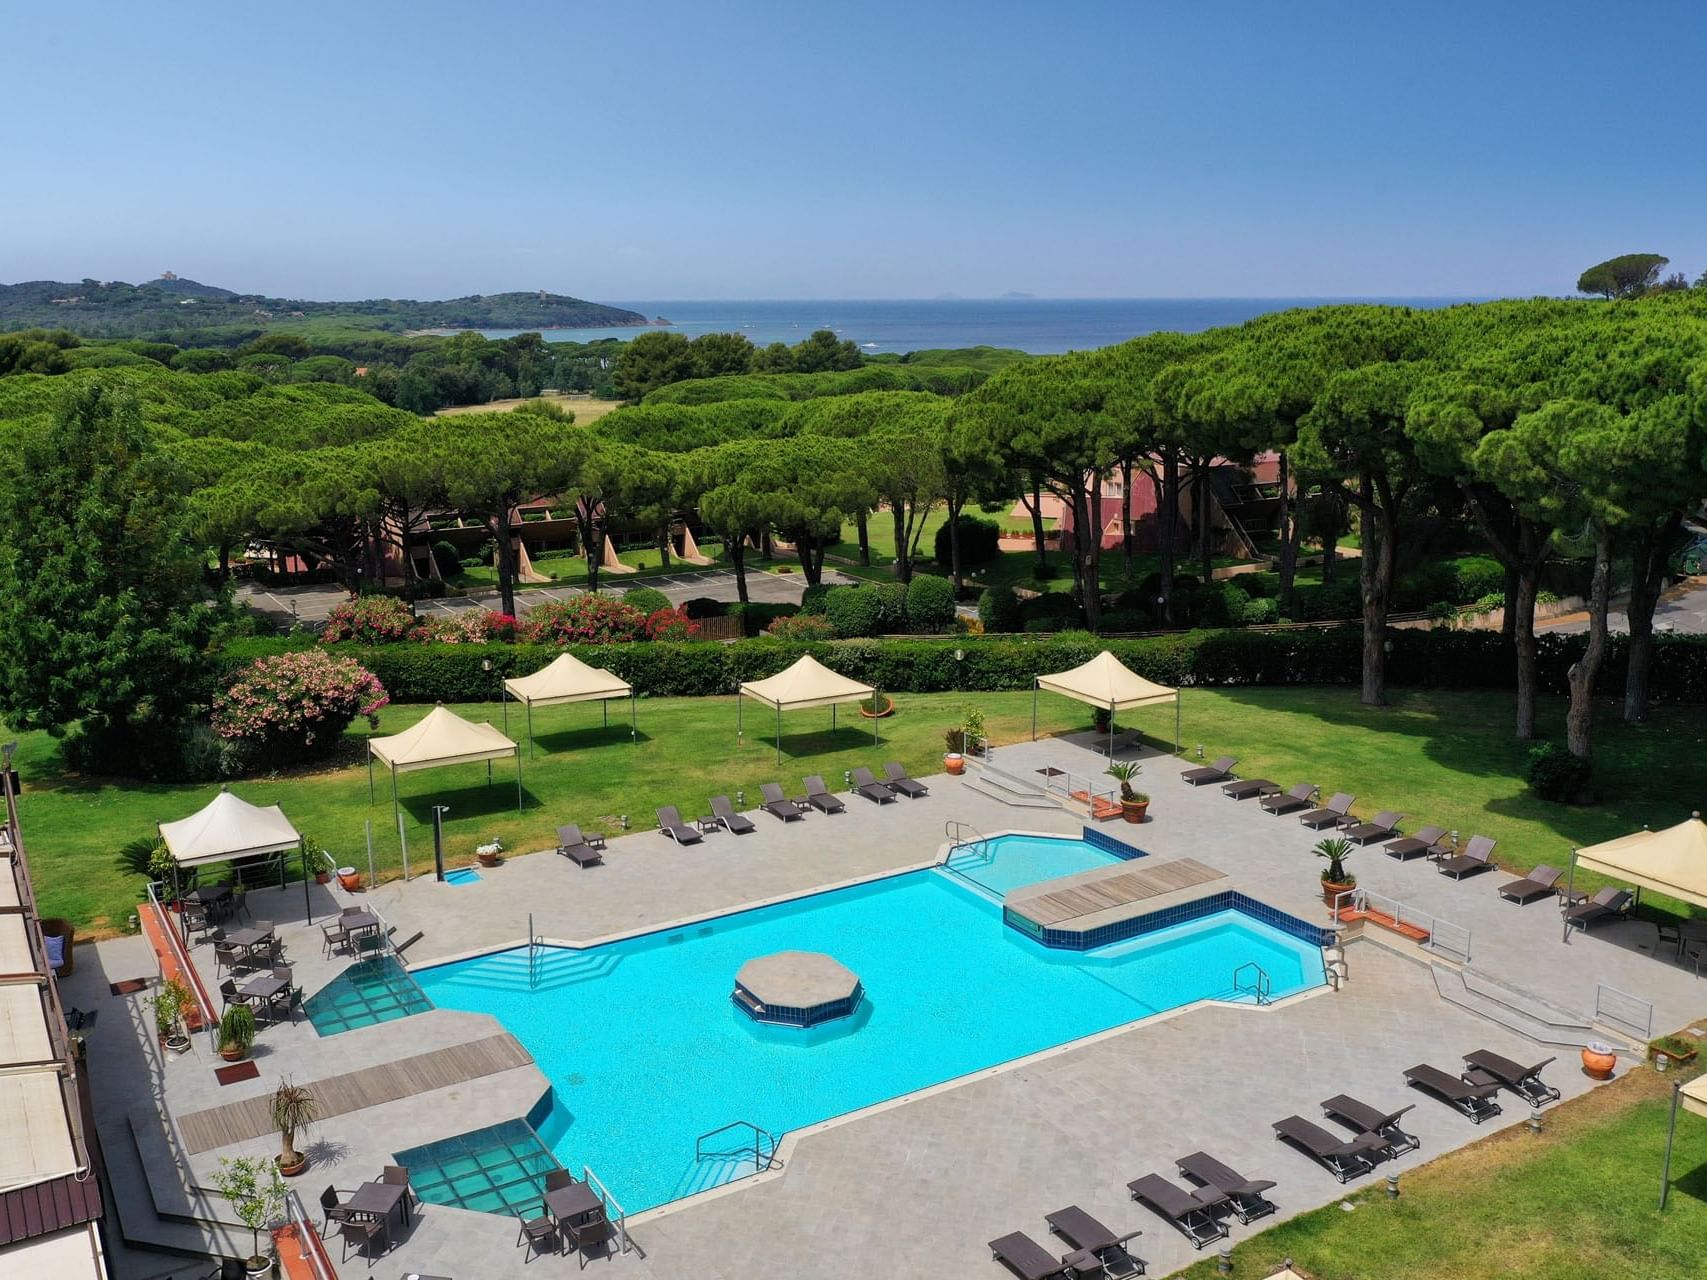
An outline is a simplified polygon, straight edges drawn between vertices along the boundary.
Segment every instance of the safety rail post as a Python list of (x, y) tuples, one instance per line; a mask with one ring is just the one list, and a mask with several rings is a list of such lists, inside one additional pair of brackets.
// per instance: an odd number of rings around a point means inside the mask
[(317, 1231), (313, 1228), (299, 1195), (294, 1189), (286, 1189), (285, 1204), (288, 1224), (294, 1229), (302, 1256), (309, 1264), (317, 1280), (339, 1280), (327, 1256)]
[[(1643, 998), (1603, 984), (1596, 985), (1593, 1020), (1610, 1022), (1627, 1031), (1638, 1034), (1644, 1041), (1652, 1037), (1654, 1005)], [(1616, 1005), (1623, 1002), (1636, 1016), (1627, 1016), (1617, 1011)]]
[[(197, 1011), (215, 1049), (218, 1042), (218, 1019), (211, 1005), (211, 999), (206, 996), (187, 949), (160, 898), (157, 890), (164, 888), (164, 881), (150, 881), (147, 885), (147, 895), (175, 960), (182, 968), (185, 979), (184, 983), (195, 1002)], [(157, 966), (161, 979), (165, 979), (164, 965), (157, 954)]]
[(599, 1197), (605, 1208), (607, 1218), (615, 1225), (620, 1242), (620, 1251), (625, 1254), (632, 1249), (645, 1254), (632, 1241), (626, 1227), (626, 1212), (620, 1204), (588, 1166), (582, 1166), (582, 1180)]

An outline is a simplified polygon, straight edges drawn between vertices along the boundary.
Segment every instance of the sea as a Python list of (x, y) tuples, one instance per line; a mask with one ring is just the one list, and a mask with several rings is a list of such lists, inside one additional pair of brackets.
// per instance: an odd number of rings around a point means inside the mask
[[(609, 302), (669, 323), (657, 326), (692, 338), (708, 332), (740, 332), (760, 347), (778, 341), (792, 345), (824, 327), (872, 354), (985, 345), (1044, 355), (1099, 348), (1156, 331), (1192, 332), (1242, 322), (1269, 312), (1339, 302), (1367, 302), (1437, 308), (1472, 298), (1371, 298), (1040, 299), (1036, 298), (898, 300), (710, 301), (658, 300)], [(631, 327), (550, 329), (540, 331), (548, 342), (586, 342), (605, 338), (630, 339), (643, 330)], [(520, 330), (483, 330), (488, 337), (510, 337)]]

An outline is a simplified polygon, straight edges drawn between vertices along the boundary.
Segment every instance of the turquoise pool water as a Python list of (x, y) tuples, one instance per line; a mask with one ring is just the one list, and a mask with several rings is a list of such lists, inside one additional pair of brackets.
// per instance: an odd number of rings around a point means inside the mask
[(304, 1010), (319, 1036), (327, 1036), (423, 1012), (433, 1007), (412, 976), (396, 958), (388, 955), (368, 958), (351, 964), (328, 985), (304, 1000)]
[(960, 846), (949, 858), (947, 864), (951, 870), (1000, 897), (1015, 888), (1117, 862), (1117, 857), (1078, 839), (1010, 834)]
[(471, 868), (458, 868), (446, 872), (444, 878), (446, 883), (454, 885), (461, 885), (478, 882), (482, 879), (478, 870)]
[[(696, 1159), (696, 1138), (731, 1121), (749, 1121), (777, 1135), (1206, 997), (1231, 997), (1234, 969), (1253, 960), (1269, 972), (1276, 998), (1322, 982), (1320, 951), (1233, 910), (1088, 953), (1051, 952), (1002, 925), (998, 902), (943, 871), (926, 870), (586, 950), (547, 949), (530, 965), (524, 948), (418, 971), (415, 976), (434, 1006), (492, 1013), (524, 1043), (554, 1087), (554, 1106), (535, 1126), (558, 1160), (574, 1172), (589, 1166), (630, 1213), (640, 1211), (753, 1172), (753, 1159), (728, 1151)], [(730, 1002), (733, 977), (745, 960), (782, 949), (826, 950), (861, 976), (866, 1004), (842, 1035), (807, 1040), (755, 1025)], [(1017, 883), (1105, 862), (1108, 856), (1079, 844), (1076, 851), (1039, 847), (1022, 839), (1003, 844), (979, 872), (989, 884)]]

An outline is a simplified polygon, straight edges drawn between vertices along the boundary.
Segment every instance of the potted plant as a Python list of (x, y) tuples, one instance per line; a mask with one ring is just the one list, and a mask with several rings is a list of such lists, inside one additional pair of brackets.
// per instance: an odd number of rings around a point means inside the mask
[(985, 755), (987, 745), (985, 721), (981, 711), (975, 707), (968, 707), (965, 714), (964, 733), (965, 751), (971, 754)]
[(315, 883), (323, 885), (329, 882), (330, 876), (329, 870), (330, 858), (323, 845), (311, 837), (304, 836), (303, 841), (304, 856), (314, 869)]
[(944, 768), (950, 774), (957, 775), (964, 772), (965, 729), (956, 725), (945, 731), (945, 743)]
[(308, 1157), (295, 1148), (296, 1133), (312, 1126), (317, 1118), (317, 1102), (306, 1088), (292, 1084), (288, 1078), (283, 1078), (270, 1099), (272, 1124), (281, 1136), (281, 1152), (275, 1159), (279, 1173), (286, 1177), (294, 1177), (308, 1166)]
[(1100, 735), (1106, 735), (1110, 730), (1113, 714), (1109, 708), (1095, 707), (1093, 711), (1093, 731)]
[(285, 1205), (285, 1190), (275, 1166), (261, 1158), (221, 1158), (219, 1169), (213, 1178), (213, 1189), (228, 1201), (238, 1219), (252, 1231), (251, 1254), (244, 1264), (247, 1276), (264, 1276), (272, 1270), (272, 1260), (260, 1252), (260, 1232), (269, 1229), (283, 1217)]
[(1693, 1042), (1679, 1035), (1666, 1035), (1650, 1041), (1649, 1046), (1651, 1057), (1659, 1069), (1663, 1070), (1669, 1065), (1683, 1065), (1695, 1059), (1698, 1053), (1698, 1046)]
[(219, 1054), (226, 1062), (238, 1062), (247, 1054), (255, 1039), (257, 1027), (253, 1011), (246, 1004), (232, 1004), (226, 1008), (219, 1024)]
[(181, 1054), (190, 1048), (191, 1040), (184, 1026), (184, 1014), (191, 1001), (190, 991), (179, 979), (166, 979), (150, 999), (154, 1012), (160, 1041), (166, 1049), (176, 1054)]
[(362, 884), (361, 876), (354, 866), (339, 867), (336, 872), (340, 885), (345, 891), (354, 893), (360, 891)]
[(1317, 842), (1313, 847), (1313, 851), (1318, 857), (1327, 859), (1328, 865), (1322, 872), (1320, 877), (1325, 905), (1332, 907), (1338, 896), (1355, 888), (1357, 878), (1345, 870), (1344, 864), (1354, 847), (1349, 840), (1341, 837), (1328, 837)]
[(1610, 1079), (1616, 1066), (1616, 1053), (1613, 1047), (1601, 1042), (1591, 1042), (1580, 1050), (1582, 1068), (1585, 1074), (1594, 1079), (1603, 1080)]
[(480, 865), (488, 868), (495, 867), (499, 862), (503, 847), (499, 839), (495, 838), (488, 842), (477, 846), (475, 850), (476, 857)]
[(1142, 765), (1135, 761), (1111, 763), (1104, 772), (1120, 782), (1121, 808), (1124, 820), (1130, 823), (1141, 823), (1145, 818), (1150, 797), (1132, 788), (1131, 781), (1142, 772)]
[(892, 714), (894, 707), (893, 699), (883, 694), (881, 690), (874, 690), (871, 696), (861, 701), (859, 705), (860, 714), (863, 718), (872, 719), (884, 718)]

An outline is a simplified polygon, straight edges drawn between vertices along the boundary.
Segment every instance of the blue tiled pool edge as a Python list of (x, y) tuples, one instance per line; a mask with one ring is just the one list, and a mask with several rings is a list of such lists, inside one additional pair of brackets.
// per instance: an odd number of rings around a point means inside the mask
[(1147, 851), (1122, 841), (1095, 827), (1087, 825), (1082, 828), (1082, 840), (1093, 847), (1123, 860), (1132, 860), (1136, 858), (1148, 856)]
[(1235, 890), (1225, 890), (1196, 900), (1167, 907), (1151, 913), (1082, 932), (1043, 928), (1007, 907), (1003, 907), (1004, 924), (1043, 946), (1056, 950), (1087, 951), (1231, 909), (1285, 933), (1313, 947), (1331, 946), (1336, 936), (1333, 929), (1307, 922)]

